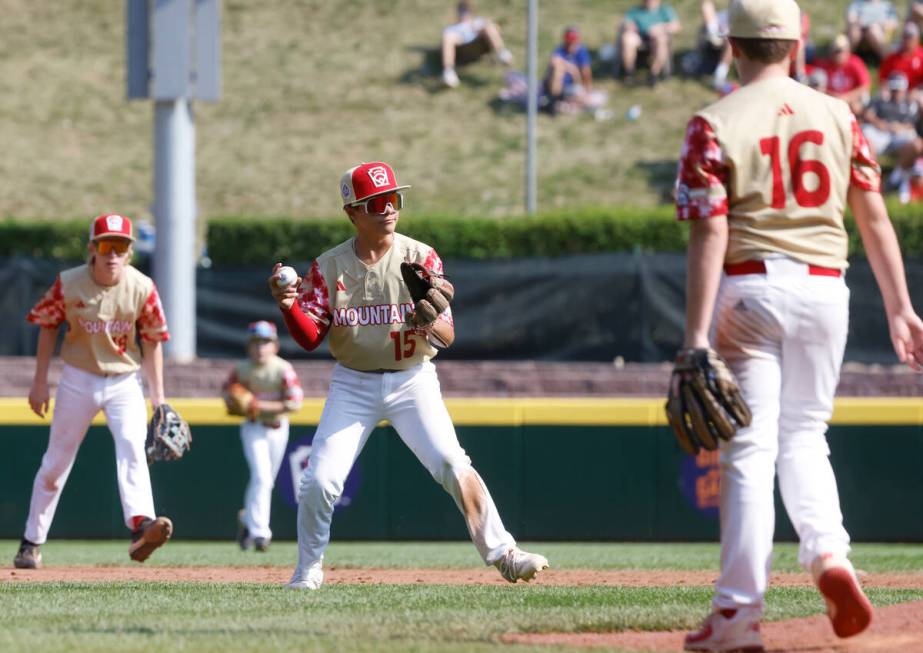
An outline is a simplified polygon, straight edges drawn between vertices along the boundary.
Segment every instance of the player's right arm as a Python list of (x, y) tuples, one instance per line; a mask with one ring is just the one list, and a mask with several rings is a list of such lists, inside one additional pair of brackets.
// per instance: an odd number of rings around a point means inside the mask
[(50, 394), (47, 378), (50, 363), (53, 353), (59, 327), (42, 327), (38, 337), (36, 357), (36, 368), (28, 399), (30, 407), (36, 415), (43, 419), (49, 408)]
[(892, 343), (899, 360), (917, 371), (923, 370), (923, 322), (914, 311), (909, 295), (899, 244), (880, 192), (880, 171), (872, 156), (867, 143), (855, 119), (850, 119), (853, 145), (850, 166), (850, 184), (847, 196), (847, 201), (857, 224), (870, 264), (883, 297)]
[(278, 305), (290, 334), (297, 343), (308, 351), (315, 349), (325, 337), (330, 321), (329, 292), (316, 260), (312, 265), (308, 278), (296, 280), (296, 282), (284, 288), (279, 288), (276, 283), (278, 271), (282, 263), (275, 263), (272, 276), (268, 280), (271, 292)]
[(51, 287), (31, 310), (26, 320), (41, 327), (37, 344), (35, 375), (28, 399), (30, 407), (39, 417), (44, 417), (48, 410), (50, 395), (47, 379), (50, 362), (60, 326), (67, 319), (61, 279), (59, 274)]
[(848, 192), (848, 202), (860, 232), (865, 250), (883, 298), (893, 346), (900, 361), (917, 371), (923, 371), (923, 322), (914, 311), (908, 292), (904, 268), (897, 238), (887, 213), (887, 209), (879, 192), (866, 190), (853, 186)]

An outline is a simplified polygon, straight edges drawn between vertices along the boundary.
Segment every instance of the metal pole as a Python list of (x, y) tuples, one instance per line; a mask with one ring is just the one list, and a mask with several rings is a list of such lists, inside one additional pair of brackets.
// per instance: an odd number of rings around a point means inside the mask
[(156, 246), (153, 258), (153, 273), (161, 296), (171, 335), (170, 340), (165, 345), (165, 354), (170, 360), (181, 362), (192, 360), (196, 357), (195, 272), (197, 258), (195, 219), (195, 131), (191, 103), (187, 98), (159, 100), (155, 103), (155, 130), (154, 213), (156, 225)]
[(527, 123), (526, 138), (527, 142), (526, 161), (526, 210), (529, 215), (534, 214), (536, 210), (537, 195), (536, 151), (538, 95), (537, 70), (538, 11), (538, 0), (528, 0), (528, 42), (527, 65)]

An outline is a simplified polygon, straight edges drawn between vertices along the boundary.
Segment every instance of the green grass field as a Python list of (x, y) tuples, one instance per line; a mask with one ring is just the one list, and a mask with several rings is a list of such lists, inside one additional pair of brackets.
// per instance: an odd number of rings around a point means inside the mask
[[(414, 185), (405, 216), (445, 213), (505, 216), (523, 212), (525, 130), (523, 113), (501, 109), (495, 101), (506, 71), (486, 61), (461, 69), (462, 87), (449, 92), (441, 88), (437, 69), (424, 69), (425, 51), (438, 45), (442, 27), (453, 19), (454, 0), (369, 0), (251, 2), (228, 0), (223, 3), (223, 99), (215, 105), (196, 104), (198, 208), (204, 218), (233, 215), (312, 217), (339, 214), (336, 184), (342, 171), (362, 160), (382, 158), (394, 164), (401, 179)], [(124, 3), (101, 0), (50, 2), (0, 0), (0, 39), (5, 45), (0, 64), (0, 137), (9, 156), (0, 158), (0, 175), (8, 181), (0, 205), (0, 215), (49, 218), (90, 216), (109, 210), (140, 217), (150, 216), (152, 177), (152, 102), (124, 100)], [(586, 115), (539, 118), (539, 207), (657, 204), (671, 184), (685, 125), (691, 113), (717, 97), (704, 83), (674, 79), (656, 89), (624, 89), (599, 65), (596, 86), (609, 92), (615, 119), (599, 122)], [(591, 51), (613, 41), (620, 17), (636, 0), (579, 0), (540, 3), (539, 50), (542, 68), (566, 24), (579, 23)], [(520, 69), (524, 68), (527, 0), (481, 0), (478, 10), (498, 22)], [(823, 46), (844, 28), (846, 0), (801, 0), (812, 19), (812, 40)], [(679, 50), (692, 47), (700, 21), (698, 0), (674, 0), (685, 28), (675, 41)], [(643, 108), (640, 121), (625, 121), (626, 110), (634, 104)]]
[[(660, 630), (693, 627), (708, 609), (711, 591), (708, 587), (646, 587), (568, 586), (328, 585), (318, 592), (290, 592), (277, 585), (182, 583), (1, 583), (0, 588), (0, 651), (109, 651), (121, 653), (159, 650), (233, 652), (242, 651), (473, 651), (510, 650), (498, 638), (509, 632)], [(716, 570), (718, 557), (716, 544), (603, 544), (531, 543), (523, 545), (546, 554), (556, 569), (635, 569)], [(329, 566), (459, 568), (476, 567), (480, 562), (468, 543), (333, 543), (327, 561)], [(233, 543), (176, 542), (157, 552), (147, 564), (154, 566), (293, 565), (295, 544), (279, 542), (264, 556), (239, 552)], [(43, 547), (46, 565), (127, 565), (125, 542), (52, 542)], [(896, 572), (923, 569), (923, 547), (906, 545), (857, 545), (852, 556), (858, 567), (870, 572)], [(771, 589), (767, 596), (768, 621), (823, 613), (822, 599), (809, 587)], [(870, 589), (869, 596), (877, 607), (923, 598), (923, 590)], [(794, 545), (779, 545), (774, 565), (778, 570), (797, 571)], [(538, 648), (517, 646), (511, 650), (561, 653), (572, 649), (545, 646)], [(0, 542), (0, 551), (15, 552), (15, 541)]]

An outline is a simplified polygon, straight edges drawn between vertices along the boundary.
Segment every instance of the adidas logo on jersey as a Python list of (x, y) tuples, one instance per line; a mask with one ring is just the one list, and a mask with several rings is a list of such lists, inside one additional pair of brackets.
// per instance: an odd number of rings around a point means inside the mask
[(789, 116), (795, 114), (794, 110), (785, 102), (779, 111), (778, 110), (777, 116)]

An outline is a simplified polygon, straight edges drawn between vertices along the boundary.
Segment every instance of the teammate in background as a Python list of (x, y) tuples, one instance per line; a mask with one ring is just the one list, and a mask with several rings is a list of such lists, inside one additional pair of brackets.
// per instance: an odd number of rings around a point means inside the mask
[[(44, 418), (49, 408), (48, 367), (53, 354), (59, 327), (66, 322), (68, 327), (61, 352), (64, 365), (56, 395), (48, 445), (35, 478), (24, 536), (13, 564), (18, 568), (41, 568), (40, 546), (46, 541), (56, 507), (78, 451), (93, 417), (102, 409), (115, 443), (116, 473), (125, 524), (132, 532), (129, 556), (141, 563), (172, 536), (172, 521), (155, 513), (145, 447), (146, 433), (146, 410), (139, 367), (145, 372), (150, 400), (154, 408), (164, 402), (162, 343), (170, 336), (154, 281), (129, 265), (134, 237), (130, 219), (109, 213), (94, 219), (89, 229), (89, 263), (61, 272), (50, 289), (29, 313), (27, 320), (40, 326), (37, 348), (35, 373), (28, 399), (32, 411)], [(140, 335), (140, 352), (136, 337)]]
[(331, 353), (337, 361), (325, 406), (313, 440), (310, 461), (299, 483), (297, 526), (299, 557), (289, 589), (319, 589), (323, 581), (322, 559), (330, 537), (331, 517), (348, 473), (377, 423), (387, 418), (406, 445), (451, 496), (462, 513), (475, 546), (486, 564), (496, 566), (506, 581), (529, 580), (549, 564), (543, 556), (522, 551), (504, 527), (490, 493), (460, 445), (442, 397), (435, 368), (430, 361), (440, 347), (450, 346), (455, 339), (451, 309), (446, 309), (425, 327), (412, 327), (404, 320), (418, 317), (401, 273), (401, 262), (418, 263), (434, 273), (443, 273), (443, 263), (433, 248), (395, 232), (407, 186), (398, 186), (391, 166), (376, 161), (351, 168), (341, 178), (339, 186), (344, 210), (357, 231), (355, 236), (317, 257), (304, 280), (281, 289), (276, 285), (279, 263), (268, 281), (292, 337), (307, 350), (314, 350), (328, 333)]
[(864, 631), (872, 617), (872, 606), (861, 590), (848, 556), (851, 546), (843, 522), (825, 434), (831, 413), (847, 336), (849, 291), (844, 281), (848, 243), (842, 215), (849, 204), (883, 297), (893, 345), (899, 359), (918, 371), (923, 363), (923, 324), (910, 303), (898, 244), (879, 190), (881, 173), (847, 104), (791, 80), (787, 74), (800, 34), (798, 5), (792, 0), (733, 0), (730, 9), (730, 39), (743, 88), (695, 114), (688, 126), (677, 178), (677, 218), (691, 221), (688, 264), (685, 348), (707, 348), (714, 309), (714, 348), (729, 362), (752, 412), (752, 423), (721, 447), (721, 570), (711, 612), (699, 631), (685, 637), (686, 651), (763, 651), (759, 628), (770, 568), (774, 525), (773, 484), (776, 469), (784, 505), (800, 539), (799, 562), (810, 571), (828, 605), (834, 632), (842, 638)]
[(244, 388), (249, 395), (246, 408), (247, 420), (241, 424), (240, 432), (244, 455), (250, 471), (250, 478), (244, 497), (244, 508), (240, 510), (238, 517), (239, 525), (238, 542), (242, 550), (246, 550), (252, 545), (256, 551), (266, 551), (271, 540), (270, 515), (272, 489), (286, 450), (289, 434), (287, 413), (299, 410), (303, 396), (300, 382), (291, 364), (278, 356), (279, 346), (276, 325), (266, 321), (257, 321), (248, 326), (247, 360), (236, 363), (224, 387), (226, 402), (230, 402), (229, 392), (238, 385)]

